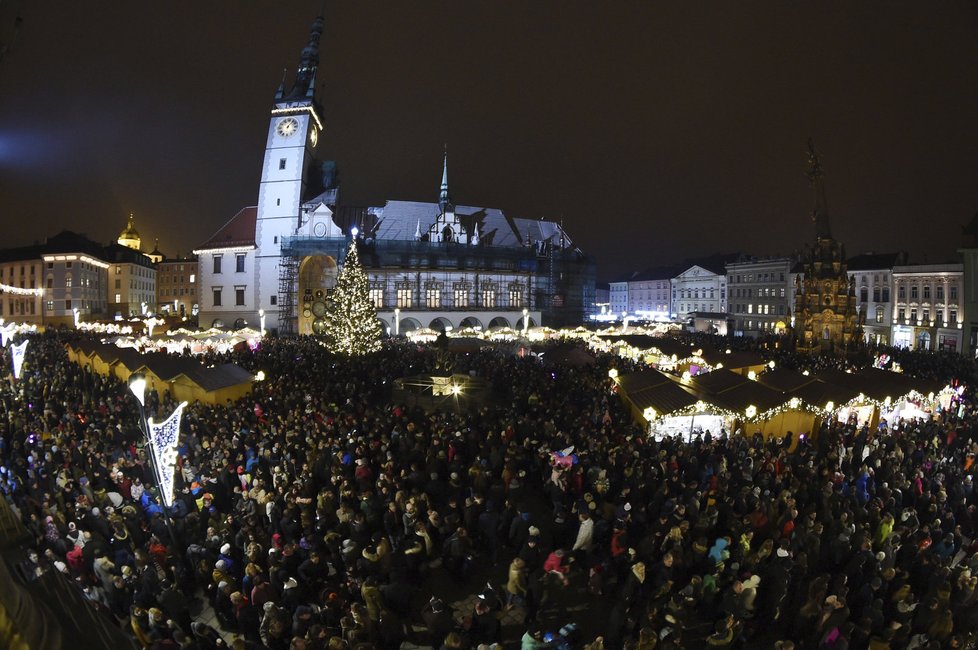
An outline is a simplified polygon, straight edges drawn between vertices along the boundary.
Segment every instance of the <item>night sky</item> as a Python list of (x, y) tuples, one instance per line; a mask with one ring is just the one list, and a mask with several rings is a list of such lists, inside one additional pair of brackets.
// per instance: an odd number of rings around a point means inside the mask
[[(811, 193), (805, 174), (807, 137), (812, 136), (822, 158), (833, 233), (855, 252), (909, 250), (912, 262), (953, 259), (961, 227), (978, 209), (978, 4), (971, 2), (728, 2), (706, 3), (523, 1), (451, 2), (329, 2), (317, 82), (327, 124), (318, 155), (338, 162), (344, 204), (381, 206), (385, 199), (437, 201), (443, 143), (449, 145), (451, 194), (457, 203), (500, 208), (513, 216), (562, 220), (573, 240), (597, 260), (600, 280), (707, 252), (789, 253), (814, 240)], [(68, 227), (101, 241), (114, 239), (132, 211), (146, 247), (157, 237), (166, 254), (186, 253), (209, 236), (241, 207), (256, 203), (268, 113), (284, 67), (293, 71), (321, 2), (103, 2), (0, 0), (0, 195), (4, 246), (28, 244)]]

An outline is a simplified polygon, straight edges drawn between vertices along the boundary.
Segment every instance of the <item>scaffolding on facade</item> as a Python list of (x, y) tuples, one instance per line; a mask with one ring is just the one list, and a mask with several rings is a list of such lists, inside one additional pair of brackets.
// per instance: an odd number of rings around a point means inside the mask
[(277, 300), (279, 308), (279, 332), (284, 335), (293, 335), (297, 332), (296, 303), (296, 291), (298, 276), (299, 258), (292, 255), (285, 255), (284, 250), (279, 262), (280, 275), (279, 280), (279, 291)]

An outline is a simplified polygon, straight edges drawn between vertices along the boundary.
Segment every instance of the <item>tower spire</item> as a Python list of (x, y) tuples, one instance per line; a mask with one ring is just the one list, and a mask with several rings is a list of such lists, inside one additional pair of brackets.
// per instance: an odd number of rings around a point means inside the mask
[(823, 171), (811, 137), (808, 138), (808, 168), (807, 175), (814, 192), (814, 205), (812, 213), (812, 219), (815, 224), (817, 240), (832, 239), (823, 179)]
[(283, 74), (281, 82), (275, 94), (275, 99), (278, 100), (284, 97), (287, 72), (287, 68), (283, 68)]
[(318, 16), (312, 23), (309, 39), (306, 45), (302, 50), (294, 84), (289, 94), (290, 97), (305, 97), (309, 92), (311, 87), (314, 92), (315, 74), (319, 61), (319, 42), (323, 29), (324, 20), (322, 16)]
[(448, 183), (447, 158), (447, 143), (444, 150), (443, 167), (443, 172), (440, 189), (439, 202), (440, 209), (444, 214), (450, 202)]

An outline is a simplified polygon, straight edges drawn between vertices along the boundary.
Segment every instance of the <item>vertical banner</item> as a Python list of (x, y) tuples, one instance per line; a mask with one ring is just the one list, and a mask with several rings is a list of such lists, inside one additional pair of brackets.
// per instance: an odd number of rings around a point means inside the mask
[(168, 509), (173, 503), (173, 491), (181, 417), (187, 402), (182, 402), (174, 411), (169, 418), (156, 425), (151, 418), (147, 419), (151, 444), (150, 448), (159, 479), (159, 490), (164, 504)]
[(20, 379), (25, 352), (29, 341), (25, 339), (22, 343), (13, 345), (11, 346), (13, 361), (13, 371), (15, 379)]
[(4, 348), (7, 347), (8, 343), (12, 340), (14, 332), (14, 326), (4, 324), (0, 329), (0, 342)]

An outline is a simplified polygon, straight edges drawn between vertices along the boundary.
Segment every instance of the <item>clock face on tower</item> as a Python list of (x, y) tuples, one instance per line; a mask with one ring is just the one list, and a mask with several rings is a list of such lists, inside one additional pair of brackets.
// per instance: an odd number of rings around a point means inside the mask
[(289, 137), (296, 133), (299, 125), (296, 119), (289, 117), (290, 118), (285, 118), (279, 121), (276, 128), (278, 134), (284, 137)]

